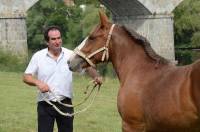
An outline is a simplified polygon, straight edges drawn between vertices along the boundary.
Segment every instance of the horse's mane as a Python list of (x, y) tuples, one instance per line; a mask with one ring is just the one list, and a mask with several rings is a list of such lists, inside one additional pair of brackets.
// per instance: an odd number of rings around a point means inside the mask
[(170, 63), (170, 61), (162, 57), (155, 52), (151, 46), (149, 41), (144, 37), (138, 34), (138, 33), (131, 29), (123, 25), (124, 26), (121, 26), (131, 37), (141, 45), (142, 45), (142, 46), (149, 57), (156, 61), (158, 63), (166, 64)]

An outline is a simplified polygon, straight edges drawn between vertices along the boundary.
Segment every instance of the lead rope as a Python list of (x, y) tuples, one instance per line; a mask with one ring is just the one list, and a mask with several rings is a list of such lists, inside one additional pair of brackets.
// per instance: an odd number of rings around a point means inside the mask
[[(77, 114), (84, 112), (89, 108), (90, 108), (94, 101), (96, 96), (97, 96), (98, 93), (100, 89), (101, 85), (94, 84), (94, 85), (90, 92), (84, 99), (82, 99), (84, 100), (79, 103), (75, 105), (71, 105), (63, 103), (57, 99), (54, 93), (54, 92), (51, 91), (51, 92), (55, 97), (57, 101), (55, 101), (62, 105), (68, 107), (76, 107), (82, 104), (87, 101), (95, 89), (95, 88), (97, 89), (93, 97), (88, 106), (85, 106), (87, 107), (83, 109), (73, 113), (65, 113), (58, 109), (58, 107), (54, 104), (48, 100), (47, 101), (47, 96), (43, 97), (43, 100), (50, 105), (60, 114), (64, 116), (71, 117)], [(89, 84), (86, 88), (86, 91), (83, 93), (87, 93), (87, 91), (90, 86)], [(95, 87), (99, 86), (98, 87), (98, 88)]]

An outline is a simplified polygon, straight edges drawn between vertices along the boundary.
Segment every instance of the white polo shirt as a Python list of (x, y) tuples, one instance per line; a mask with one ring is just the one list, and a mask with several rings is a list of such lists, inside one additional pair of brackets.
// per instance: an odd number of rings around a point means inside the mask
[(62, 51), (57, 60), (55, 60), (50, 56), (52, 55), (48, 52), (48, 48), (41, 50), (35, 53), (32, 57), (26, 70), (25, 69), (25, 74), (30, 74), (34, 75), (37, 79), (47, 83), (51, 90), (56, 96), (56, 98), (55, 97), (51, 92), (41, 93), (38, 89), (38, 101), (43, 101), (44, 97), (45, 97), (49, 100), (55, 101), (56, 99), (57, 97), (60, 101), (61, 100), (65, 97), (73, 98), (72, 97), (72, 73), (69, 69), (67, 62), (67, 61), (72, 53), (74, 52), (70, 50), (62, 47)]

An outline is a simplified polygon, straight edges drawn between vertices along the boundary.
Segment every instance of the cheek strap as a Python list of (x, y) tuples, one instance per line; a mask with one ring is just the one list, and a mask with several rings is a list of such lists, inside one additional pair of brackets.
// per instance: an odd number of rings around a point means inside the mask
[(85, 59), (90, 65), (91, 66), (95, 68), (97, 66), (89, 59), (98, 53), (102, 51), (103, 51), (102, 57), (101, 60), (103, 62), (105, 61), (105, 57), (107, 62), (109, 58), (109, 52), (108, 47), (111, 39), (112, 33), (115, 25), (114, 23), (111, 27), (111, 29), (110, 29), (106, 43), (104, 47), (100, 48), (88, 55), (84, 54), (83, 52), (78, 49), (80, 48), (75, 48), (74, 52), (78, 55)]

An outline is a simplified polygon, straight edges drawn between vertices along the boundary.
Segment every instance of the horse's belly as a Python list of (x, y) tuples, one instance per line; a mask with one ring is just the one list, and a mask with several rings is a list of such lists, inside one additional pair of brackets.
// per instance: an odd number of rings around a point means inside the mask
[(150, 117), (146, 116), (147, 117), (145, 122), (146, 122), (147, 129), (157, 131), (159, 132), (159, 130), (163, 132), (200, 132), (200, 124), (199, 117), (194, 112), (190, 111), (177, 111), (177, 109), (165, 111), (168, 109), (166, 107), (162, 107), (166, 109), (160, 109), (160, 111), (156, 111), (155, 109), (146, 113)]
[[(148, 103), (144, 105), (140, 97), (140, 94), (135, 92), (128, 91), (124, 92), (125, 91), (121, 90), (118, 95), (118, 110), (120, 114), (122, 119), (125, 124), (131, 128), (139, 128), (147, 131), (148, 132), (200, 132), (200, 125), (199, 118), (196, 114), (196, 112), (192, 109), (188, 111), (181, 111), (179, 107), (175, 105), (173, 105), (167, 100), (159, 105), (155, 102), (155, 99), (153, 104)], [(145, 100), (147, 99), (148, 100), (146, 97)]]
[(188, 125), (182, 126), (181, 126), (178, 122), (176, 127), (175, 124), (171, 125), (168, 124), (167, 126), (166, 124), (164, 125), (160, 123), (156, 124), (156, 126), (149, 128), (150, 127), (146, 127), (146, 131), (144, 132), (200, 132), (200, 124), (199, 124), (200, 122), (198, 121), (195, 122)]
[(178, 115), (171, 116), (164, 118), (159, 118), (157, 114), (157, 118), (152, 120), (153, 119), (148, 120), (148, 118), (146, 122), (150, 124), (148, 125), (150, 129), (155, 128), (155, 129), (157, 128), (161, 129), (166, 128), (173, 130), (174, 129), (181, 129), (192, 128), (199, 127), (200, 125), (198, 125), (199, 122), (197, 118), (194, 118), (190, 116), (179, 115), (177, 116)]

